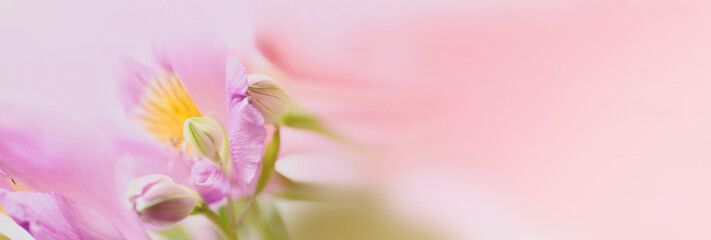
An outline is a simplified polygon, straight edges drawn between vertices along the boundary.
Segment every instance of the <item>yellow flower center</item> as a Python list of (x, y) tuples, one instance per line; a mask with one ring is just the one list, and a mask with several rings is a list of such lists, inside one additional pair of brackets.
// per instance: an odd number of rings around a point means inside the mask
[(140, 106), (141, 109), (137, 112), (136, 116), (146, 130), (158, 140), (167, 144), (172, 147), (179, 149), (184, 140), (182, 131), (185, 120), (192, 117), (201, 117), (201, 114), (179, 78), (176, 74), (171, 72), (162, 74), (154, 78), (152, 82), (146, 85), (146, 89), (141, 97)]

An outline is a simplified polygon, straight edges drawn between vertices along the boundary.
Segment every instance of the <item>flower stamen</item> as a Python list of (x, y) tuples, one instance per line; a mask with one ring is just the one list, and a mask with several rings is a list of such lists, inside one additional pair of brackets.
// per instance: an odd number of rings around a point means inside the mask
[(137, 112), (136, 117), (142, 124), (145, 129), (158, 140), (174, 148), (179, 149), (184, 140), (182, 131), (185, 120), (192, 117), (201, 117), (201, 113), (186, 90), (179, 77), (174, 73), (170, 72), (157, 76), (151, 84), (147, 84), (143, 95), (139, 104), (141, 110)]
[(0, 175), (2, 175), (3, 179), (14, 189), (17, 191), (28, 191), (26, 187), (21, 183), (16, 180), (6, 172), (4, 168), (0, 165)]

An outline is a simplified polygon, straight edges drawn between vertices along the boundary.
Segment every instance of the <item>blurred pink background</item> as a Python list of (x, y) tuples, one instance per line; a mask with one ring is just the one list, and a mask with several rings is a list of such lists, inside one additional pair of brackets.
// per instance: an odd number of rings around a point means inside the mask
[(169, 1), (108, 3), (88, 1), (38, 3), (10, 1), (0, 2), (0, 101), (43, 109), (74, 118), (122, 119), (123, 113), (115, 91), (114, 72), (120, 55), (146, 60), (158, 44), (220, 39), (237, 54), (252, 53), (258, 48), (286, 74), (285, 84), (302, 106), (323, 118), (334, 128), (367, 147), (367, 152), (349, 150), (297, 130), (284, 132), (285, 155), (276, 168), (286, 175), (321, 181), (357, 181), (375, 185), (394, 208), (431, 224), (460, 239), (710, 239), (711, 155), (711, 64), (711, 4), (701, 1), (608, 1), (591, 4), (574, 1), (298, 1), (198, 3)]

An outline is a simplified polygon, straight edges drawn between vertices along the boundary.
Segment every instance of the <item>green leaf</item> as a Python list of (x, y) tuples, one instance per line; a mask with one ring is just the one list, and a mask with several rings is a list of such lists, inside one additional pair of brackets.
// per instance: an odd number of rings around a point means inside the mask
[(273, 237), (275, 238), (273, 239), (288, 239), (288, 236), (284, 222), (276, 206), (272, 202), (272, 206), (269, 214), (268, 215), (267, 221)]
[(262, 191), (268, 182), (271, 176), (274, 171), (274, 166), (279, 152), (280, 144), (280, 131), (278, 126), (276, 126), (276, 130), (274, 131), (273, 136), (271, 141), (267, 147), (263, 158), (262, 165), (262, 170), (258, 181), (256, 190), (255, 195)]
[(252, 231), (252, 236), (258, 237), (256, 239), (271, 240), (288, 240), (289, 238), (283, 221), (272, 199), (267, 198), (259, 201), (255, 201), (247, 216), (248, 224)]

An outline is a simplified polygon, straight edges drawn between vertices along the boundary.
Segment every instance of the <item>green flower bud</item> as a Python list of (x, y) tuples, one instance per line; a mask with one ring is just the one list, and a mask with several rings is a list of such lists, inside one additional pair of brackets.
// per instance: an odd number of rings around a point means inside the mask
[(248, 78), (249, 85), (248, 89), (249, 103), (253, 106), (262, 114), (266, 123), (274, 123), (278, 121), (280, 117), (288, 112), (291, 107), (291, 97), (280, 83), (268, 76), (261, 74), (250, 74)]
[(223, 132), (220, 124), (214, 119), (207, 117), (194, 117), (186, 120), (183, 127), (183, 134), (185, 139), (200, 156), (207, 158), (216, 163), (220, 163), (219, 151), (223, 143)]

